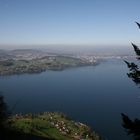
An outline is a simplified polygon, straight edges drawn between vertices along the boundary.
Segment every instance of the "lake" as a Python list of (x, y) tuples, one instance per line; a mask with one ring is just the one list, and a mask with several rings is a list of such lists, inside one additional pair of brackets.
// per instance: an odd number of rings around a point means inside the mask
[(19, 112), (26, 113), (33, 112), (56, 111), (63, 112), (71, 118), (77, 121), (82, 122), (90, 126), (94, 129), (100, 134), (107, 140), (131, 140), (132, 138), (126, 134), (125, 130), (122, 127), (121, 113), (125, 113), (132, 119), (136, 118), (140, 118), (140, 90), (131, 79), (128, 78), (126, 74), (128, 71), (127, 67), (122, 60), (113, 59), (109, 59), (96, 66), (91, 66), (74, 68), (68, 69), (61, 71), (48, 71), (38, 74), (28, 74), (8, 76), (0, 77), (0, 90), (4, 96), (7, 103), (9, 107), (14, 113)]

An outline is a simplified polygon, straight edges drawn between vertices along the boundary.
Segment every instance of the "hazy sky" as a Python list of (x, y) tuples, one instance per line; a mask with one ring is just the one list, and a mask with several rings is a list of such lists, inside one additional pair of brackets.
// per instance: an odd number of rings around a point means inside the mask
[(100, 45), (104, 46), (111, 45), (128, 45), (131, 41), (135, 43), (140, 43), (140, 33), (134, 21), (140, 21), (140, 0), (0, 0), (0, 44), (19, 44), (21, 45), (28, 44), (77, 44)]

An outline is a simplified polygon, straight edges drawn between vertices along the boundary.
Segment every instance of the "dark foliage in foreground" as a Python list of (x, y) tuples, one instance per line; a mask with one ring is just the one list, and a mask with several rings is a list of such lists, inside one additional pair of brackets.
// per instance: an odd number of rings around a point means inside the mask
[[(134, 120), (131, 120), (127, 115), (122, 113), (121, 115), (122, 117), (122, 122), (123, 120), (122, 126), (127, 130), (127, 134), (129, 135), (133, 135), (134, 139), (136, 140), (140, 140), (140, 119), (135, 118)], [(137, 65), (133, 62), (129, 62), (125, 60), (123, 61), (126, 63), (129, 70), (129, 73), (127, 73), (127, 76), (133, 80), (131, 81), (134, 81), (136, 85), (140, 86), (140, 73), (139, 66)], [(139, 61), (140, 59), (140, 50), (138, 46), (132, 43), (132, 45), (137, 56), (136, 57)], [(140, 25), (137, 21), (136, 23), (140, 29)]]
[(140, 120), (136, 118), (137, 119), (132, 120), (126, 115), (122, 113), (121, 115), (122, 115), (123, 124), (121, 125), (127, 130), (127, 134), (129, 135), (132, 134), (133, 135), (135, 140), (140, 140)]
[[(15, 132), (17, 131), (11, 129), (10, 127), (9, 129), (10, 124), (7, 121), (8, 118), (10, 114), (7, 108), (7, 104), (4, 101), (4, 97), (0, 95), (0, 140), (47, 140), (46, 138), (38, 137), (40, 136), (35, 136), (27, 134), (23, 134), (19, 132)], [(49, 140), (51, 140), (50, 138)]]

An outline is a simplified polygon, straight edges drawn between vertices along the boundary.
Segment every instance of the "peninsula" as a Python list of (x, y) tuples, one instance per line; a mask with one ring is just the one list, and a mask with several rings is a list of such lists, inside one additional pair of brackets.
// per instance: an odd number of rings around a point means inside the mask
[(26, 73), (40, 73), (47, 70), (63, 70), (67, 68), (74, 67), (83, 66), (96, 65), (98, 64), (97, 60), (93, 58), (89, 59), (85, 58), (78, 58), (75, 56), (55, 54), (49, 54), (45, 52), (34, 50), (13, 50), (15, 51), (3, 52), (1, 50), (0, 57), (0, 74), (1, 76), (4, 75), (21, 74)]
[(8, 124), (10, 124), (10, 129), (14, 131), (18, 132), (18, 134), (36, 136), (44, 138), (51, 140), (53, 139), (54, 140), (101, 140), (100, 136), (94, 131), (91, 130), (91, 128), (84, 124), (79, 122), (76, 122), (70, 119), (65, 115), (63, 113), (55, 112), (43, 112), (45, 113), (35, 114), (27, 114), (23, 115), (17, 114), (13, 116), (8, 120)]

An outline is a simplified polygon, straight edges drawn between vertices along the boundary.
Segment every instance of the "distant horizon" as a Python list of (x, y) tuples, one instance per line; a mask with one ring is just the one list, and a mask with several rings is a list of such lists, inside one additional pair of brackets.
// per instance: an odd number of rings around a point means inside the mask
[(34, 44), (26, 45), (28, 44), (24, 45), (19, 45), (15, 44), (17, 45), (0, 45), (0, 50), (29, 50), (27, 49), (35, 50), (39, 50), (46, 51), (55, 52), (59, 51), (57, 52), (70, 53), (103, 53), (107, 54), (105, 53), (122, 54), (134, 54), (133, 49), (131, 45), (132, 44), (126, 45), (105, 45), (107, 46), (103, 45), (93, 45), (79, 44), (73, 45), (75, 44), (52, 44), (42, 45), (37, 44), (33, 45)]

